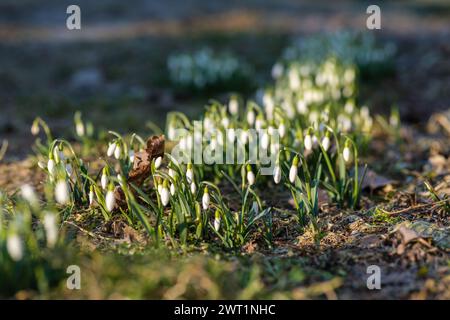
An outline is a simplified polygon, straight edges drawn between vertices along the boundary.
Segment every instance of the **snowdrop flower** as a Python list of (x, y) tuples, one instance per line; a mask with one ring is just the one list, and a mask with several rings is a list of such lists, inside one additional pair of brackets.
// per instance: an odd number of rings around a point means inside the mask
[(107, 155), (108, 157), (112, 157), (114, 155), (116, 147), (117, 146), (115, 142), (111, 143), (110, 143), (108, 148), (107, 151)]
[(247, 171), (247, 181), (249, 186), (253, 186), (251, 185), (255, 184), (255, 176), (250, 165), (247, 165), (246, 169)]
[(19, 261), (22, 259), (23, 255), (23, 248), (22, 241), (18, 235), (16, 234), (12, 234), (8, 236), (7, 241), (7, 249), (8, 253), (13, 260), (15, 261)]
[(239, 105), (238, 101), (236, 97), (232, 97), (229, 102), (228, 108), (231, 115), (237, 115), (239, 110)]
[(114, 152), (114, 156), (118, 161), (120, 158), (122, 153), (121, 152), (121, 146), (118, 144), (117, 144)]
[(249, 126), (253, 126), (254, 122), (255, 124), (256, 115), (255, 117), (255, 112), (253, 110), (249, 110), (247, 113), (246, 120), (247, 118), (247, 122)]
[(240, 137), (240, 141), (242, 145), (245, 145), (247, 143), (248, 139), (248, 134), (247, 130), (242, 130), (239, 139)]
[(188, 182), (188, 183), (192, 183), (194, 178), (194, 173), (192, 168), (192, 164), (190, 163), (187, 165), (186, 178)]
[(56, 222), (56, 218), (55, 214), (51, 213), (46, 213), (43, 219), (43, 223), (46, 235), (47, 242), (47, 246), (51, 248), (52, 246), (53, 248), (57, 240), (58, 234), (58, 232)]
[(47, 167), (50, 177), (54, 177), (56, 173), (56, 164), (53, 158), (53, 156), (52, 155), (48, 161), (47, 166)]
[(297, 103), (297, 109), (298, 113), (303, 114), (305, 114), (307, 111), (307, 106), (305, 101), (303, 100), (298, 100)]
[(289, 85), (292, 91), (293, 90), (297, 90), (300, 86), (300, 79), (299, 74), (297, 69), (293, 68), (291, 68), (288, 75), (289, 77)]
[(135, 154), (134, 150), (131, 150), (129, 153), (129, 157), (130, 163), (134, 163)]
[(76, 125), (76, 132), (79, 137), (83, 137), (85, 134), (85, 127), (83, 123), (81, 122), (77, 122)]
[(273, 177), (275, 184), (278, 184), (281, 180), (281, 169), (279, 165), (280, 164), (276, 164), (276, 165), (273, 172)]
[(351, 155), (350, 149), (348, 145), (348, 143), (346, 143), (344, 148), (343, 151), (342, 155), (345, 162), (348, 162), (350, 159), (350, 153)]
[(203, 210), (207, 210), (209, 206), (210, 202), (210, 197), (208, 187), (205, 187), (204, 189), (204, 193), (202, 197), (202, 204)]
[(323, 138), (321, 143), (323, 148), (325, 152), (329, 149), (330, 145), (330, 139), (328, 133), (328, 131)]
[(224, 128), (228, 128), (229, 126), (229, 121), (228, 117), (224, 117), (221, 121), (221, 123)]
[(289, 173), (289, 179), (291, 183), (294, 183), (297, 176), (298, 171), (299, 157), (296, 155), (293, 160)]
[(163, 206), (167, 206), (168, 202), (169, 204), (170, 193), (167, 186), (168, 186), (168, 184), (167, 180), (165, 180), (162, 185), (161, 191), (160, 193), (161, 201)]
[(37, 121), (34, 121), (31, 127), (31, 132), (33, 136), (34, 136), (38, 135), (40, 131), (39, 124)]
[(194, 195), (196, 194), (197, 188), (195, 182), (192, 182), (190, 186), (191, 193)]
[(90, 188), (89, 197), (89, 205), (92, 206), (94, 202), (95, 198), (95, 195), (93, 186), (91, 184)]
[(106, 190), (106, 189), (108, 185), (109, 180), (108, 176), (108, 172), (106, 171), (108, 171), (106, 167), (104, 167), (102, 173), (101, 179), (101, 183), (102, 189)]
[(26, 184), (21, 186), (21, 194), (24, 199), (32, 206), (35, 207), (38, 205), (38, 198), (33, 188), (28, 184)]
[(284, 137), (286, 132), (286, 128), (283, 122), (281, 123), (280, 124), (278, 128), (278, 131), (281, 138), (283, 138)]
[(268, 120), (271, 120), (273, 115), (275, 105), (271, 94), (267, 93), (265, 93), (263, 97), (263, 103), (265, 110), (266, 115)]
[(176, 174), (176, 172), (171, 168), (169, 168), (168, 173), (168, 174), (171, 178), (175, 178)]
[(236, 138), (235, 129), (228, 129), (227, 132), (227, 139), (230, 144), (234, 144)]
[(261, 146), (263, 149), (267, 149), (269, 145), (269, 136), (267, 132), (265, 131), (264, 131), (261, 137), (260, 144), (261, 142)]
[(161, 165), (162, 161), (162, 157), (161, 156), (157, 158), (156, 157), (155, 164), (155, 169), (158, 169)]
[(221, 220), (221, 218), (219, 210), (218, 209), (215, 211), (214, 228), (216, 232), (218, 232), (220, 228)]
[(175, 194), (175, 190), (176, 192), (175, 185), (172, 183), (170, 186), (170, 193), (173, 197)]
[(69, 190), (69, 188), (66, 180), (63, 179), (58, 181), (55, 187), (55, 198), (58, 203), (62, 205), (64, 205), (68, 203), (70, 199)]
[(283, 71), (283, 67), (280, 63), (276, 63), (273, 67), (271, 71), (271, 74), (273, 79), (277, 79), (282, 76), (284, 69)]
[(313, 143), (312, 138), (309, 132), (308, 132), (305, 137), (304, 139), (304, 143), (305, 149), (309, 151), (312, 150)]
[(259, 130), (262, 129), (264, 123), (264, 119), (263, 121), (262, 117), (259, 117), (259, 115), (255, 122), (255, 129)]
[(108, 191), (106, 195), (105, 200), (106, 209), (108, 212), (112, 212), (114, 210), (116, 203), (116, 201), (114, 193), (114, 188), (112, 182), (109, 186)]

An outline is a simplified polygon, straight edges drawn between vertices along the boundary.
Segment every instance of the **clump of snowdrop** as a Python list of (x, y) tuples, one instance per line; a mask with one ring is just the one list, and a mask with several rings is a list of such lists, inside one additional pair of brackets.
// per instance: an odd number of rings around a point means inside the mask
[(216, 53), (207, 47), (191, 54), (186, 53), (180, 54), (175, 54), (170, 56), (167, 63), (170, 77), (173, 83), (179, 87), (196, 89), (198, 90), (219, 85), (232, 86), (234, 82), (243, 80), (247, 81), (250, 80), (250, 69), (247, 64), (240, 60), (234, 55), (227, 53)]

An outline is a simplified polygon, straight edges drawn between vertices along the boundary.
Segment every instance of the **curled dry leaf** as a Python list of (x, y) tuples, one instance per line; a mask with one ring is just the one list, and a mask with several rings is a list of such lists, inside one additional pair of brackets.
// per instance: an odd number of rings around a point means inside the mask
[[(150, 137), (147, 141), (147, 146), (145, 150), (141, 151), (135, 153), (134, 158), (133, 166), (129, 173), (126, 183), (135, 185), (137, 187), (141, 187), (145, 180), (150, 175), (151, 171), (151, 163), (153, 159), (164, 156), (165, 138), (163, 134), (159, 136), (154, 136)], [(122, 208), (126, 207), (126, 202), (125, 195), (121, 187), (116, 187), (114, 192), (116, 200), (116, 205), (115, 209)]]

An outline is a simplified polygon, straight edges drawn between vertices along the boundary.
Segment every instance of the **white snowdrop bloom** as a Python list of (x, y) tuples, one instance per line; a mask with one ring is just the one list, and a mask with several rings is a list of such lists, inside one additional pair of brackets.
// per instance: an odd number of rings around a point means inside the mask
[(192, 194), (195, 195), (197, 190), (197, 186), (196, 186), (195, 182), (192, 182), (190, 185), (190, 189)]
[(130, 163), (134, 163), (135, 153), (132, 149), (129, 153), (129, 157)]
[(269, 135), (273, 135), (274, 134), (274, 130), (275, 130), (273, 126), (268, 126), (267, 131)]
[(116, 200), (114, 194), (114, 192), (112, 186), (111, 186), (108, 191), (106, 195), (105, 200), (106, 209), (108, 212), (112, 212), (114, 209), (116, 204)]
[(174, 170), (171, 168), (168, 169), (168, 174), (171, 178), (175, 178), (176, 174), (175, 170)]
[(176, 191), (175, 186), (176, 185), (172, 184), (170, 186), (170, 193), (173, 197), (174, 196)]
[(398, 115), (395, 114), (391, 114), (389, 120), (390, 125), (393, 127), (397, 127), (399, 124), (399, 119)]
[(271, 94), (267, 93), (263, 95), (263, 102), (266, 115), (268, 120), (271, 120), (273, 115), (275, 105)]
[(57, 240), (58, 234), (57, 226), (56, 222), (56, 218), (55, 214), (51, 213), (46, 213), (43, 219), (43, 223), (46, 235), (47, 242), (47, 246), (51, 248), (52, 246), (53, 248)]
[(69, 190), (68, 184), (66, 180), (59, 180), (56, 185), (55, 188), (55, 198), (58, 203), (62, 205), (64, 205), (68, 203), (70, 199)]
[(110, 143), (107, 150), (107, 155), (108, 157), (112, 157), (114, 155), (116, 147), (117, 146), (116, 143)]
[(277, 142), (272, 142), (270, 145), (270, 150), (271, 154), (278, 154), (280, 148), (280, 144)]
[(162, 190), (163, 186), (163, 185), (164, 184), (160, 183), (158, 184), (157, 185), (157, 190), (160, 195), (161, 195)]
[(101, 179), (101, 183), (102, 189), (106, 189), (108, 185), (109, 179), (105, 169), (104, 169), (102, 173)]
[(366, 106), (362, 106), (360, 111), (361, 117), (363, 117), (365, 119), (370, 117), (370, 115), (369, 108)]
[(304, 139), (304, 143), (305, 149), (309, 151), (310, 150), (312, 150), (313, 143), (312, 138), (310, 134), (307, 134)]
[(210, 198), (209, 191), (207, 187), (205, 187), (203, 196), (202, 197), (202, 204), (203, 210), (207, 210), (209, 206), (210, 202)]
[(179, 141), (179, 148), (182, 150), (186, 150), (187, 148), (187, 141), (186, 137), (182, 137)]
[(121, 147), (118, 143), (117, 145), (114, 152), (114, 156), (118, 161), (120, 158), (122, 153), (121, 151)]
[(269, 137), (268, 133), (266, 131), (264, 132), (263, 133), (261, 137), (261, 141), (260, 139), (261, 146), (263, 149), (267, 149), (269, 145), (270, 140)]
[(281, 169), (279, 165), (277, 164), (274, 169), (273, 173), (273, 177), (275, 184), (278, 184), (281, 180)]
[(318, 139), (316, 135), (314, 135), (312, 136), (312, 140), (313, 148), (314, 148), (318, 146)]
[(347, 162), (350, 160), (350, 148), (347, 146), (345, 146), (343, 150), (343, 153), (342, 153), (344, 161)]
[(92, 206), (94, 202), (95, 198), (95, 195), (93, 187), (90, 188), (89, 197), (89, 205)]
[(15, 261), (19, 261), (22, 259), (23, 255), (23, 246), (21, 238), (16, 234), (13, 234), (8, 236), (7, 241), (7, 250), (10, 257)]
[(347, 111), (345, 112), (349, 114), (353, 113), (354, 107), (354, 103), (352, 101), (348, 101), (345, 103), (344, 110)]
[(194, 173), (192, 168), (192, 164), (188, 164), (186, 174), (186, 178), (188, 182), (188, 183), (192, 183), (194, 178)]
[(158, 169), (161, 165), (162, 161), (162, 157), (161, 156), (157, 158), (156, 157), (155, 164), (155, 168)]
[(321, 143), (324, 150), (327, 151), (328, 151), (328, 150), (330, 146), (330, 139), (327, 134), (323, 138)]
[(176, 132), (175, 128), (171, 125), (169, 125), (168, 132), (168, 136), (169, 140), (174, 140), (175, 138)]
[(167, 187), (167, 182), (165, 181), (163, 185), (160, 193), (161, 201), (163, 205), (163, 206), (167, 206), (167, 205), (169, 202), (170, 197), (170, 193)]
[(33, 187), (28, 184), (26, 184), (21, 186), (21, 194), (24, 199), (31, 205), (34, 207), (38, 205), (38, 198)]
[(236, 137), (235, 133), (235, 129), (228, 129), (227, 132), (227, 139), (230, 144), (233, 144), (235, 141)]
[(261, 130), (264, 124), (264, 120), (260, 118), (257, 118), (255, 122), (255, 129), (260, 130)]
[(251, 186), (255, 184), (255, 176), (252, 170), (251, 171), (251, 167), (249, 164), (247, 167), (247, 181), (250, 187)]
[(353, 82), (355, 79), (355, 70), (351, 68), (349, 68), (345, 70), (344, 74), (344, 78), (345, 82), (349, 83), (353, 83)]
[(79, 137), (83, 137), (85, 134), (85, 127), (83, 123), (82, 122), (78, 122), (76, 125), (76, 132)]
[(53, 177), (56, 173), (56, 164), (54, 160), (52, 159), (54, 158), (50, 158), (48, 161), (47, 166), (48, 171), (50, 176)]
[(229, 126), (229, 122), (230, 124), (228, 117), (224, 117), (221, 121), (221, 123), (224, 128), (228, 128)]
[(278, 128), (278, 131), (281, 138), (283, 138), (285, 136), (286, 132), (286, 128), (284, 124), (285, 123), (281, 123)]
[(298, 113), (302, 114), (306, 114), (307, 110), (307, 105), (305, 101), (303, 100), (298, 100), (297, 103), (297, 109)]
[(192, 150), (193, 146), (193, 139), (192, 135), (188, 135), (186, 138), (186, 146), (187, 150)]
[(248, 134), (247, 130), (242, 130), (240, 136), (240, 140), (241, 144), (245, 145), (248, 141)]
[(247, 124), (248, 122), (249, 126), (253, 126), (254, 122), (255, 124), (256, 115), (255, 117), (255, 112), (253, 110), (249, 110), (247, 113), (246, 117), (247, 121)]
[(300, 79), (298, 71), (296, 68), (291, 68), (289, 71), (288, 78), (289, 76), (289, 85), (292, 91), (293, 90), (297, 90), (300, 86)]
[(295, 156), (292, 163), (289, 173), (289, 181), (292, 183), (294, 183), (298, 173), (298, 166), (299, 160), (298, 156)]
[(284, 70), (283, 66), (279, 63), (277, 63), (272, 67), (271, 74), (273, 79), (277, 79), (281, 77), (284, 71)]
[(218, 232), (220, 228), (221, 221), (220, 212), (217, 210), (216, 209), (214, 223), (214, 228), (216, 232)]
[(230, 114), (235, 115), (237, 115), (239, 111), (239, 105), (238, 100), (234, 97), (230, 99), (228, 107)]
[(40, 131), (39, 124), (38, 122), (33, 122), (32, 126), (31, 127), (31, 132), (33, 136), (34, 136), (38, 135)]

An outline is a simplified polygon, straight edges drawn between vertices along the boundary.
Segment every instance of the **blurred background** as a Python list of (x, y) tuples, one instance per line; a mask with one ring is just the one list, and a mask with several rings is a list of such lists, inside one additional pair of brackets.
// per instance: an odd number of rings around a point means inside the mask
[[(361, 93), (372, 109), (378, 112), (387, 112), (393, 104), (398, 104), (403, 120), (421, 125), (434, 111), (450, 109), (450, 1), (444, 0), (378, 1), (382, 14), (382, 30), (366, 30), (367, 8), (372, 1), (272, 0), (229, 1), (193, 0), (136, 0), (132, 1), (112, 0), (95, 1), (83, 0), (0, 0), (0, 140), (7, 139), (9, 143), (8, 159), (20, 159), (27, 155), (34, 140), (30, 133), (30, 126), (36, 115), (44, 118), (58, 135), (71, 134), (74, 112), (78, 110), (99, 128), (112, 129), (124, 133), (132, 131), (147, 135), (146, 121), (152, 121), (164, 129), (165, 116), (168, 111), (179, 110), (191, 117), (198, 116), (209, 99), (225, 100), (232, 91), (248, 97), (270, 82), (273, 64), (295, 43), (331, 32), (356, 31), (374, 36), (382, 46), (389, 44), (396, 49), (388, 68), (365, 74)], [(70, 31), (66, 27), (66, 7), (76, 3), (81, 9), (81, 30)], [(191, 68), (200, 70), (201, 77), (193, 74)]]

